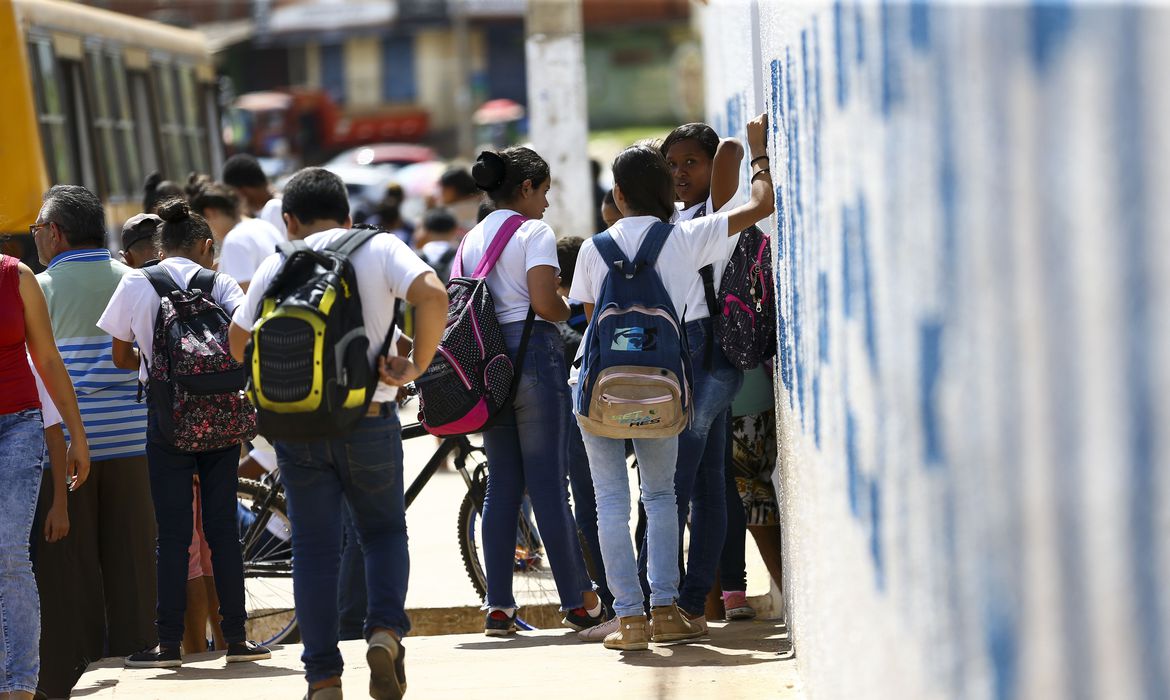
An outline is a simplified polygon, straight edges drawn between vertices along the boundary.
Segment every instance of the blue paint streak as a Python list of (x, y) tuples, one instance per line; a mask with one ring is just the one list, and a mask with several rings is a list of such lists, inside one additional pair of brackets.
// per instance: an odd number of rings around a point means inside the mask
[[(1146, 160), (1155, 156), (1139, 138), (1146, 130), (1144, 119), (1142, 44), (1140, 26), (1144, 13), (1129, 6), (1121, 21), (1121, 50), (1114, 102), (1118, 129), (1114, 143), (1119, 144), (1117, 171), (1126, 215), (1120, 218), (1124, 256), (1127, 331), (1124, 338), (1124, 381), (1128, 395), (1130, 492), (1128, 496), (1132, 570), (1141, 673), (1145, 698), (1170, 698), (1170, 672), (1164, 662), (1167, 653), (1164, 624), (1167, 611), (1166, 582), (1159, 579), (1159, 546), (1166, 533), (1158, 527), (1159, 515), (1167, 505), (1161, 501), (1157, 478), (1156, 431), (1166, 427), (1155, 423), (1154, 367), (1159, 358), (1151, 356), (1155, 327), (1165, 315), (1159, 315), (1151, 286), (1149, 259), (1157, 229), (1149, 214), (1150, 184), (1144, 177)], [(1145, 72), (1158, 75), (1162, 68), (1146, 65)]]
[(920, 391), (920, 406), (926, 460), (928, 468), (943, 466), (943, 449), (941, 444), (940, 425), (935, 395), (942, 365), (942, 343), (943, 325), (937, 321), (925, 321), (919, 325), (920, 359), (919, 387)]
[(868, 227), (866, 199), (860, 193), (858, 197), (857, 220), (857, 231), (859, 258), (861, 269), (865, 319), (865, 336), (867, 351), (869, 356), (871, 369), (876, 372), (878, 365), (876, 318), (876, 312), (873, 291), (873, 278), (868, 235)]
[(888, 0), (883, 0), (880, 9), (880, 21), (882, 42), (881, 57), (881, 107), (883, 115), (888, 118), (894, 106), (902, 100), (902, 81), (901, 68), (893, 44), (896, 40), (892, 28), (892, 9)]
[(950, 84), (954, 76), (944, 55), (937, 60), (935, 88), (938, 107), (938, 150), (939, 154), (938, 173), (939, 200), (942, 208), (942, 225), (944, 302), (950, 307), (958, 291), (956, 286), (957, 270), (958, 230), (959, 225), (958, 204), (960, 194), (959, 181), (959, 170), (956, 154), (953, 109)]
[(931, 41), (930, 32), (929, 4), (927, 0), (912, 0), (909, 5), (910, 15), (910, 37), (912, 47), (921, 53), (929, 50)]
[(801, 262), (796, 244), (797, 236), (797, 215), (803, 220), (803, 210), (801, 182), (801, 157), (800, 123), (797, 115), (795, 87), (793, 83), (794, 66), (790, 50), (786, 50), (785, 79), (784, 83), (788, 107), (788, 128), (789, 148), (788, 153), (790, 200), (789, 208), (790, 224), (789, 236), (790, 240), (789, 273), (792, 299), (791, 307), (795, 396), (801, 415), (802, 425), (807, 422), (805, 392), (805, 364), (803, 356), (803, 318), (799, 269)]
[(821, 379), (819, 374), (813, 378), (812, 387), (813, 413), (813, 429), (815, 446), (820, 450), (821, 444)]
[(1074, 23), (1073, 9), (1063, 0), (1036, 0), (1031, 8), (1031, 53), (1034, 66), (1041, 73), (1052, 65), (1062, 47), (1066, 44)]
[(835, 60), (837, 105), (843, 108), (848, 100), (848, 86), (844, 54), (844, 8), (841, 0), (834, 2), (833, 12), (834, 54)]
[(882, 528), (881, 489), (876, 480), (871, 480), (869, 484), (870, 548), (870, 552), (874, 569), (875, 583), (876, 587), (880, 592), (885, 590), (885, 578), (884, 559), (881, 538)]
[(818, 331), (819, 349), (819, 358), (824, 364), (829, 362), (829, 312), (828, 289), (828, 281), (826, 272), (819, 272), (818, 277), (817, 289), (818, 301), (818, 315), (819, 327)]
[(853, 251), (854, 245), (852, 227), (854, 213), (849, 206), (843, 204), (841, 208), (842, 250), (842, 292), (844, 312), (846, 319), (852, 318), (854, 313), (853, 262)]
[(855, 51), (855, 61), (859, 66), (865, 61), (865, 49), (864, 20), (862, 14), (861, 2), (854, 2), (854, 29)]
[(806, 112), (811, 109), (812, 100), (811, 95), (810, 63), (809, 53), (808, 30), (801, 30), (801, 36), (800, 40), (801, 48), (801, 59), (802, 81), (803, 101)]
[[(993, 669), (993, 688), (995, 700), (1013, 700), (1017, 695), (1019, 647), (1018, 626), (1013, 614), (1006, 611), (1001, 606), (1004, 601), (1001, 596), (990, 595), (984, 611), (985, 644)], [(984, 585), (985, 590), (997, 591), (995, 584), (989, 582)]]
[(858, 517), (860, 513), (860, 495), (861, 491), (860, 484), (861, 476), (859, 466), (859, 459), (857, 441), (857, 429), (856, 420), (851, 409), (846, 408), (846, 464), (847, 488), (850, 510), (854, 517)]

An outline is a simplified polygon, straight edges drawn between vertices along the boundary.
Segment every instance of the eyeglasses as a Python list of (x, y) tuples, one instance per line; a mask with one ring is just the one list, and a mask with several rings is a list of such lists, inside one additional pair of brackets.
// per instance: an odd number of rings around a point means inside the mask
[(54, 222), (49, 221), (45, 221), (40, 223), (35, 223), (29, 226), (29, 231), (30, 235), (35, 235), (37, 231), (49, 225)]

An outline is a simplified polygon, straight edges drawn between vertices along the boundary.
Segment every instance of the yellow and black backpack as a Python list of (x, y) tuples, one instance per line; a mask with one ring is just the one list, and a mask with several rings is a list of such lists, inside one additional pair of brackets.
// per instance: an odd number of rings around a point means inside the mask
[[(321, 250), (312, 250), (301, 240), (281, 244), (279, 250), (285, 260), (262, 297), (245, 359), (249, 375), (247, 393), (257, 412), (258, 432), (270, 440), (304, 442), (347, 435), (366, 413), (379, 380), (376, 368), (366, 357), (370, 342), (363, 323), (362, 306), (350, 255), (382, 230), (356, 227)], [(393, 321), (379, 354), (385, 355), (394, 331)]]

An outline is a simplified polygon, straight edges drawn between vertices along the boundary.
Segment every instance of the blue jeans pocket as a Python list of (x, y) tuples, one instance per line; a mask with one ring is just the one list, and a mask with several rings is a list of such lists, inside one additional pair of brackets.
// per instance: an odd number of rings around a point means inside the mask
[(356, 487), (367, 492), (380, 492), (392, 487), (401, 476), (401, 470), (396, 468), (394, 457), (395, 451), (393, 441), (401, 437), (394, 434), (395, 425), (383, 417), (362, 421), (378, 421), (378, 425), (363, 425), (345, 440), (345, 451), (351, 480)]

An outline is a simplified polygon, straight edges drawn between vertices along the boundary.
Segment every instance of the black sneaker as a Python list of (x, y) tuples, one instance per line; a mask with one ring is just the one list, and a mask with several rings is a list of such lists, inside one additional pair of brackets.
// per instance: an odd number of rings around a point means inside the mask
[(488, 636), (506, 636), (516, 632), (517, 628), (514, 616), (510, 616), (505, 612), (500, 610), (496, 610), (488, 613), (485, 619), (485, 624), (484, 633)]
[(562, 621), (563, 624), (578, 632), (599, 625), (605, 621), (604, 607), (596, 616), (590, 616), (584, 606), (567, 611)]
[(251, 641), (244, 641), (242, 642), (234, 642), (228, 644), (226, 659), (227, 663), (244, 662), (262, 660), (271, 658), (271, 654), (270, 650)]
[(367, 660), (370, 673), (369, 695), (376, 700), (399, 700), (403, 697), (407, 686), (404, 668), (405, 649), (400, 642), (387, 632), (381, 631), (372, 635), (368, 641)]
[(125, 658), (125, 668), (164, 668), (181, 667), (182, 661), (180, 647), (164, 646), (160, 645), (148, 650), (138, 652)]

